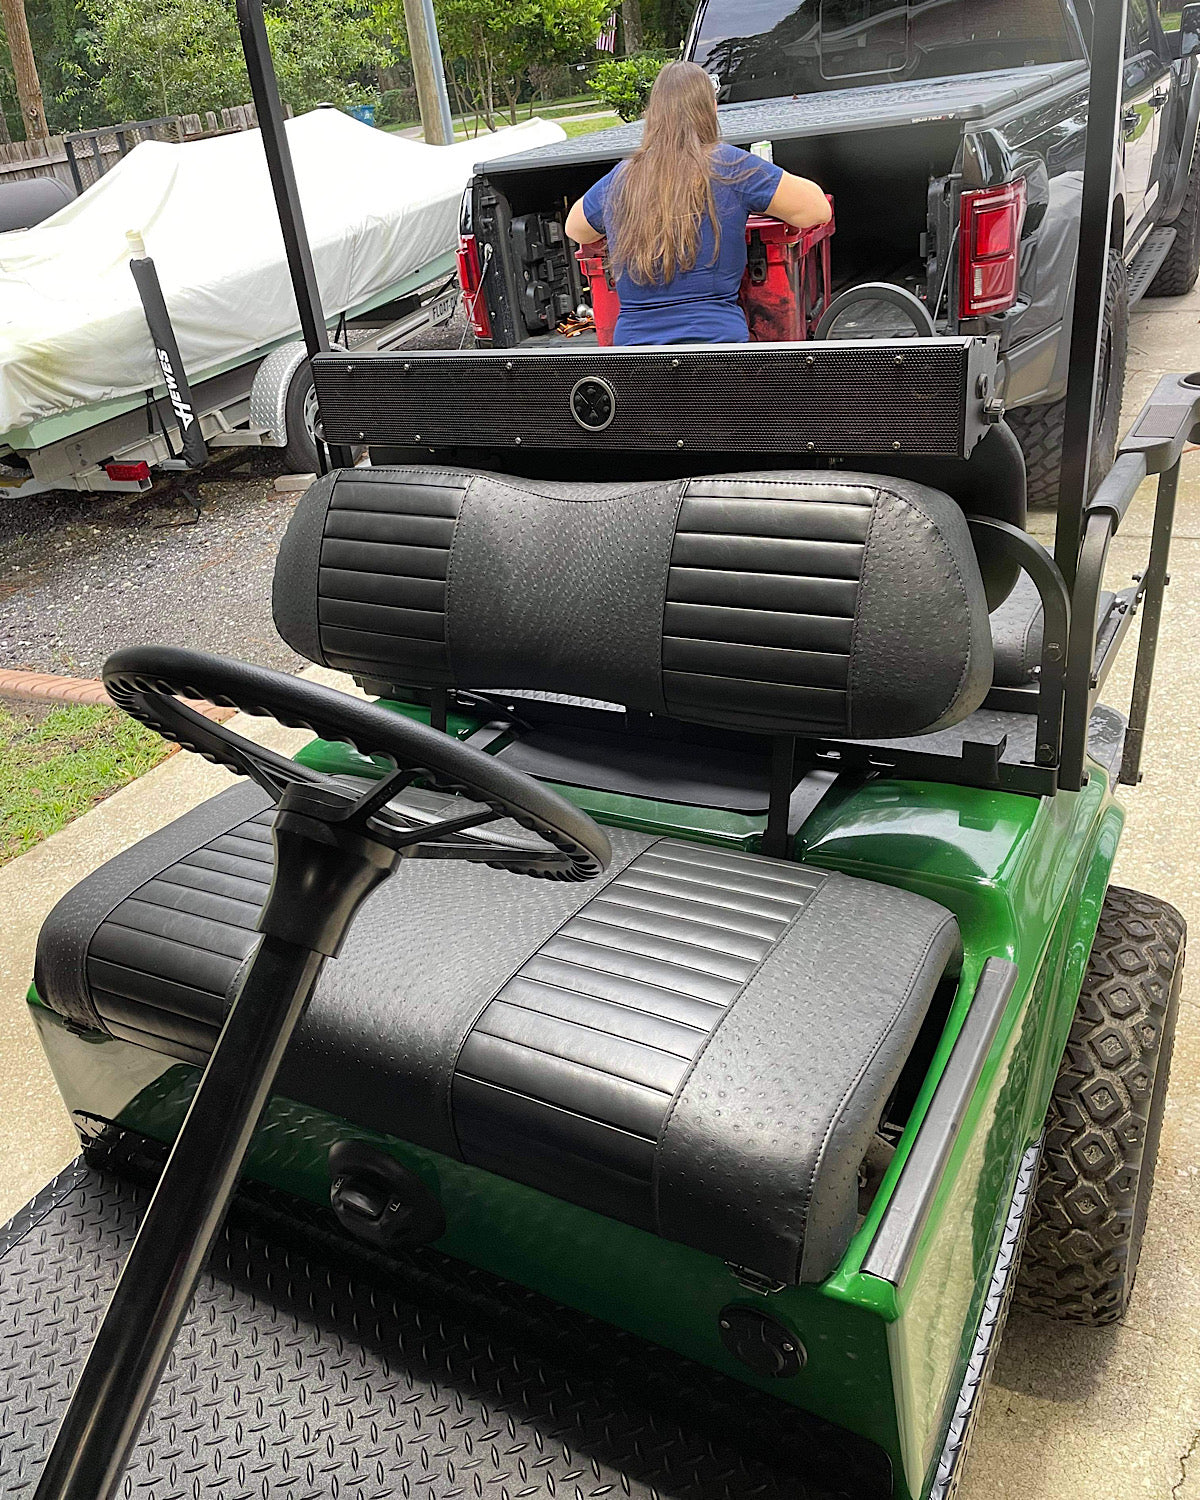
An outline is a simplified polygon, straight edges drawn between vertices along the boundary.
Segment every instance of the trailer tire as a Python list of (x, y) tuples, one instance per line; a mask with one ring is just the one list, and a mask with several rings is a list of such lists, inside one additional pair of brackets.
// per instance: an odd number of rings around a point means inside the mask
[(1176, 230), (1176, 239), (1146, 292), (1150, 297), (1183, 296), (1192, 289), (1200, 275), (1200, 150), (1195, 150), (1187, 189), (1182, 208), (1173, 226)]
[(1067, 1044), (1047, 1113), (1044, 1151), (1015, 1295), (1020, 1306), (1058, 1319), (1095, 1326), (1116, 1322), (1125, 1314), (1133, 1287), (1153, 1182), (1168, 1082), (1186, 941), (1186, 925), (1178, 910), (1153, 897), (1112, 885), (1107, 892)]
[[(1099, 420), (1094, 433), (1089, 486), (1093, 493), (1112, 467), (1118, 437), (1127, 358), (1129, 310), (1127, 272), (1122, 256), (1110, 250), (1102, 348), (1103, 389)], [(1026, 464), (1028, 504), (1032, 507), (1057, 507), (1060, 486), (1065, 406), (1065, 399), (1052, 404), (1010, 409), (1005, 418), (1020, 441)]]
[(310, 363), (306, 358), (294, 371), (289, 384), (284, 406), (286, 442), (284, 459), (290, 473), (304, 474), (321, 472), (314, 425), (317, 411), (314, 381)]

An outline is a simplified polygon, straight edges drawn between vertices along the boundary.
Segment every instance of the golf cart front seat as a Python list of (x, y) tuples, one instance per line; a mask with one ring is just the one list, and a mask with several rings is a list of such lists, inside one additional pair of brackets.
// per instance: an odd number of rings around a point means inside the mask
[[(687, 1244), (780, 1282), (823, 1280), (839, 1262), (856, 1224), (859, 1167), (940, 982), (957, 968), (960, 938), (951, 912), (914, 893), (786, 861), (614, 827), (611, 869), (588, 884), (549, 884), (458, 862), (409, 863), (367, 901), (339, 958), (328, 966), (285, 1065), (279, 1090), (293, 1099)], [(909, 736), (956, 722), (976, 709), (991, 683), (992, 657), (985, 591), (962, 512), (946, 495), (913, 483), (850, 473), (730, 476), (639, 485), (546, 483), (436, 469), (343, 471), (317, 483), (301, 501), (279, 556), (274, 604), (280, 633), (310, 659), (390, 682), (580, 695), (660, 715), (768, 735)], [(59, 903), (40, 935), (36, 980), (42, 1000), (76, 1024), (199, 1063), (211, 1049), (271, 878), (273, 853), (267, 797), (250, 783), (227, 791), (103, 866)]]

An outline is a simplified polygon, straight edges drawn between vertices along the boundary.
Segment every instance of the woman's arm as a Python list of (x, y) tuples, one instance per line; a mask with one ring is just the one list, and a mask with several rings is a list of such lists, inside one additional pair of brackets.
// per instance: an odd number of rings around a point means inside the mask
[[(768, 215), (802, 229), (812, 228), (830, 222), (832, 211), (823, 189), (811, 180), (784, 171), (777, 188), (766, 210)], [(572, 232), (568, 221), (568, 233)]]
[(573, 205), (566, 219), (565, 228), (566, 234), (573, 240), (581, 244), (588, 244), (596, 242), (604, 237), (603, 231), (595, 229), (588, 221), (584, 209), (584, 201), (582, 198)]

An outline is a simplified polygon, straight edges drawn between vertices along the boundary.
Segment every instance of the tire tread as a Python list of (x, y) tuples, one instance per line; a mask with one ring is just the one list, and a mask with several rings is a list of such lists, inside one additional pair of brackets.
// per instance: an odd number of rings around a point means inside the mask
[(1018, 1305), (1063, 1320), (1099, 1326), (1118, 1320), (1126, 1310), (1135, 1275), (1146, 1208), (1152, 1187), (1186, 938), (1186, 924), (1177, 910), (1159, 899), (1113, 885), (1108, 890), (1047, 1117), (1044, 1152), (1016, 1293)]
[(1188, 187), (1182, 208), (1173, 226), (1177, 231), (1175, 240), (1145, 295), (1152, 297), (1182, 296), (1191, 291), (1200, 275), (1200, 151), (1195, 151)]

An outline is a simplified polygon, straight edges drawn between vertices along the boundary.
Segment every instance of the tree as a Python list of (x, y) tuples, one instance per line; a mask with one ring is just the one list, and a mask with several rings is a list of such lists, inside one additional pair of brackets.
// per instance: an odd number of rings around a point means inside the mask
[[(438, 29), (449, 81), (461, 113), (477, 112), (489, 129), (495, 129), (501, 106), (515, 125), (517, 104), (528, 83), (529, 71), (573, 63), (589, 55), (612, 0), (436, 0)], [(393, 33), (396, 45), (407, 51), (400, 0), (379, 0), (376, 15)]]
[[(227, 0), (82, 0), (93, 29), (89, 50), (110, 120), (116, 121), (218, 110), (248, 100), (249, 89), (233, 5)], [(368, 98), (376, 67), (387, 61), (387, 53), (355, 0), (278, 0), (266, 10), (266, 22), (282, 96), (298, 113), (324, 101), (342, 106)]]
[(34, 57), (24, 0), (0, 0), (0, 17), (8, 44), (9, 58), (16, 89), (26, 139), (44, 138), (48, 135), (42, 89)]
[(640, 0), (642, 17), (644, 24), (644, 44), (651, 47), (672, 50), (679, 46), (688, 28), (695, 8), (694, 0)]
[(298, 112), (323, 102), (341, 105), (366, 102), (373, 95), (377, 70), (390, 61), (389, 50), (369, 22), (369, 8), (355, 0), (288, 0), (266, 10), (267, 28), (283, 98)]
[(640, 0), (621, 0), (622, 27), (625, 53), (630, 56), (639, 52), (643, 49), (643, 20)]

